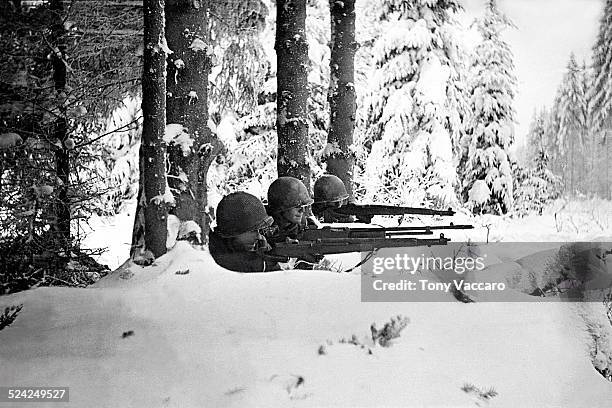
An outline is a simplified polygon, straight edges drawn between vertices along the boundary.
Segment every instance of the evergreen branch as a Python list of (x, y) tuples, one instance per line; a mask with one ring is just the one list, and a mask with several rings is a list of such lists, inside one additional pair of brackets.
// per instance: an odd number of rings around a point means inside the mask
[(95, 138), (88, 141), (75, 146), (75, 148), (79, 148), (92, 144), (105, 137), (109, 135), (120, 131), (137, 122), (141, 119), (142, 119), (142, 115), (141, 115), (129, 122), (111, 131), (105, 133)]

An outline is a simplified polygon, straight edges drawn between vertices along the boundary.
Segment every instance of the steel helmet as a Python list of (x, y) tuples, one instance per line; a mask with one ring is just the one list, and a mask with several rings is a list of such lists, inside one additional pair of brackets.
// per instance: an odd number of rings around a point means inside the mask
[(293, 177), (280, 177), (270, 185), (267, 195), (268, 199), (268, 205), (271, 211), (275, 212), (287, 210), (291, 208), (309, 205), (313, 204), (313, 201), (305, 185), (299, 180)]
[(342, 201), (349, 198), (345, 185), (339, 177), (329, 174), (327, 174), (320, 177), (314, 184), (314, 203), (319, 204)]
[(216, 214), (217, 225), (216, 232), (220, 235), (226, 237), (231, 237), (239, 235), (246, 232), (252, 231), (271, 226), (274, 220), (267, 214), (264, 206), (258, 198), (251, 194), (244, 192), (234, 192), (222, 198), (217, 207)]

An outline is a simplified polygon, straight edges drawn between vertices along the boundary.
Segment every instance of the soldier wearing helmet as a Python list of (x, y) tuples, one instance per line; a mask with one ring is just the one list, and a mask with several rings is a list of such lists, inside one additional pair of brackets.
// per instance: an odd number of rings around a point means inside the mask
[(271, 249), (265, 237), (270, 234), (270, 229), (274, 221), (266, 212), (265, 207), (257, 197), (244, 192), (235, 192), (224, 197), (218, 204), (216, 213), (217, 227), (209, 232), (209, 250), (216, 263), (227, 269), (238, 272), (265, 272), (281, 269), (277, 263), (265, 260), (262, 254)]
[(275, 223), (279, 229), (279, 236), (296, 239), (300, 231), (307, 228), (308, 224), (307, 214), (313, 201), (305, 185), (298, 179), (291, 177), (280, 177), (270, 185), (267, 195), (268, 201), (267, 211), (273, 218)]
[[(268, 201), (267, 211), (273, 217), (275, 224), (278, 228), (278, 232), (267, 238), (272, 242), (284, 241), (288, 239), (299, 239), (299, 233), (305, 229), (316, 225), (316, 221), (309, 217), (310, 207), (313, 201), (305, 185), (298, 179), (291, 177), (280, 177), (269, 186), (267, 197)], [(314, 265), (320, 262), (324, 256), (316, 255), (309, 255), (297, 260), (295, 264), (295, 269), (312, 269)]]
[(314, 185), (314, 200), (312, 209), (315, 216), (327, 223), (342, 222), (356, 222), (355, 216), (340, 213), (334, 210), (349, 203), (349, 195), (344, 184), (340, 178), (334, 175), (329, 174), (325, 174), (318, 179)]

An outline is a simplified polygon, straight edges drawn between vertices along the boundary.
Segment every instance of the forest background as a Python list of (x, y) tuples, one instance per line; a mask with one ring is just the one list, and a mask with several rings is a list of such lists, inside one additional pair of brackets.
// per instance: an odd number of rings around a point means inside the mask
[[(122, 210), (126, 202), (139, 196), (131, 255), (148, 263), (166, 250), (168, 221), (178, 219), (179, 238), (201, 241), (214, 217), (213, 207), (223, 194), (241, 189), (262, 196), (277, 174), (295, 174), (307, 182), (321, 175), (335, 159), (345, 160), (353, 170), (340, 174), (357, 200), (439, 208), (452, 207), (467, 214), (496, 214), (514, 218), (541, 212), (550, 201), (560, 197), (610, 200), (610, 142), (612, 1), (569, 1), (555, 8), (560, 25), (569, 25), (561, 13), (566, 5), (581, 3), (601, 22), (592, 36), (589, 55), (581, 48), (564, 56), (566, 68), (541, 78), (560, 77), (554, 94), (531, 100), (534, 111), (528, 128), (517, 124), (517, 100), (523, 116), (525, 101), (518, 91), (524, 66), (517, 70), (510, 38), (530, 31), (514, 23), (504, 12), (519, 14), (522, 2), (486, 1), (477, 9), (474, 2), (449, 1), (356, 1), (353, 80), (344, 83), (340, 93), (353, 94), (354, 114), (350, 115), (351, 141), (332, 134), (336, 117), (330, 103), (337, 86), (331, 54), (332, 26), (329, 13), (352, 2), (318, 0), (278, 2), (251, 0), (219, 1), (166, 1), (164, 35), (153, 37), (145, 30), (148, 2), (128, 1), (2, 1), (0, 139), (1, 163), (2, 291), (7, 293), (42, 284), (87, 285), (104, 273), (91, 257), (98, 252), (81, 248), (84, 227), (92, 215), (114, 215)], [(278, 62), (274, 43), (296, 25), (277, 31), (278, 4), (303, 10), (303, 37), (290, 36), (303, 63), (283, 65)], [(305, 81), (300, 98), (287, 97), (277, 79), (297, 66)], [(165, 98), (142, 97), (161, 90), (147, 87), (150, 73), (166, 80)], [(300, 152), (276, 148), (298, 133)], [(302, 98), (301, 115), (277, 107)], [(549, 51), (559, 49), (563, 39), (547, 40), (544, 35), (533, 44), (550, 43)], [(161, 176), (147, 192), (145, 172)], [(147, 210), (155, 210), (156, 227), (146, 227)], [(300, 125), (279, 137), (276, 131), (299, 121)], [(157, 55), (156, 66), (141, 70)], [(156, 109), (166, 116), (162, 123)]]

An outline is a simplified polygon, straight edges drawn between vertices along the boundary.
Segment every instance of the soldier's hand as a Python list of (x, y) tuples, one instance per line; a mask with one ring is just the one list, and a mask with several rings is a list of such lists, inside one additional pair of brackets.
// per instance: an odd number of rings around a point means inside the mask
[(356, 215), (357, 221), (370, 224), (374, 215), (367, 215), (364, 214), (360, 215)]
[(302, 256), (301, 255), (300, 259), (306, 262), (314, 264), (319, 263), (322, 259), (323, 261), (324, 256), (319, 254), (306, 254)]

